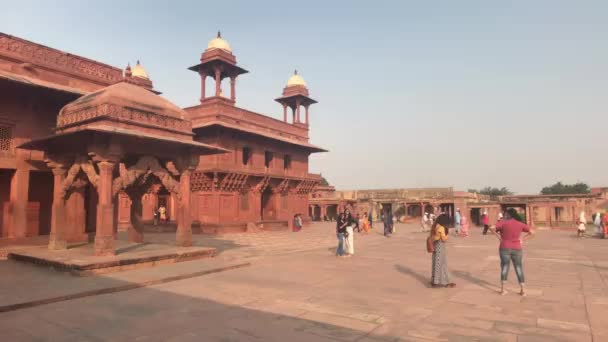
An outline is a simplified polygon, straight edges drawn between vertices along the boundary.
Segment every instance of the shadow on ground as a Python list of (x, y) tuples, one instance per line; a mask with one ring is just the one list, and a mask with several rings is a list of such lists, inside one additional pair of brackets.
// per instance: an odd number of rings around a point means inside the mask
[[(165, 284), (160, 287), (146, 287), (68, 300), (0, 313), (0, 330), (5, 341), (132, 341), (139, 340), (162, 341), (291, 341), (354, 341), (365, 337), (369, 332), (324, 322), (323, 316), (302, 312), (291, 315), (295, 308), (283, 305), (280, 300), (269, 306), (254, 302), (240, 303), (237, 299), (230, 303), (223, 303), (205, 298), (205, 293), (197, 290), (204, 281), (204, 276)], [(115, 288), (129, 288), (130, 283), (100, 276), (95, 277)], [(29, 322), (33, 319), (37, 322), (33, 327)], [(395, 336), (385, 336), (390, 340), (396, 340)], [(185, 295), (184, 291), (198, 295)]]
[(431, 287), (430, 284), (430, 280), (428, 277), (416, 272), (410, 268), (407, 267), (402, 265), (397, 264), (393, 266), (395, 267), (395, 269), (401, 273), (409, 276), (415, 279), (419, 282), (424, 286), (427, 287)]

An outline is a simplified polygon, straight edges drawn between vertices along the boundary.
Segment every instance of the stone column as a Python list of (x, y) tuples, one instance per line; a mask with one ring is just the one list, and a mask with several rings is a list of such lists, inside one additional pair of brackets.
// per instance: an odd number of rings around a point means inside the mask
[(287, 105), (285, 104), (283, 104), (283, 110), (284, 122), (287, 122)]
[(423, 204), (421, 201), (420, 206), (421, 212), (420, 210), (421, 216), (424, 216), (425, 210), (424, 202)]
[(234, 101), (235, 101), (236, 97), (235, 88), (235, 84), (236, 78), (235, 76), (231, 76), (230, 78), (231, 94), (231, 100)]
[(192, 245), (192, 226), (191, 228), (192, 220), (190, 210), (190, 182), (191, 170), (187, 169), (182, 172), (180, 179), (180, 189), (181, 199), (179, 204), (178, 221), (176, 236), (176, 242), (178, 246), (187, 247)]
[(53, 250), (62, 250), (67, 249), (66, 229), (67, 227), (65, 202), (63, 188), (63, 183), (65, 179), (66, 169), (62, 167), (56, 167), (52, 169), (54, 181), (53, 184), (53, 197), (51, 219), (51, 229), (49, 239), (48, 249)]
[[(128, 230), (128, 242), (141, 243), (144, 241), (144, 234), (143, 211), (143, 204), (145, 193), (143, 196), (139, 194), (133, 193), (131, 198), (130, 215), (130, 223)], [(141, 199), (136, 197), (141, 196)]]
[(98, 199), (95, 244), (95, 256), (115, 255), (113, 230), (114, 222), (114, 207), (112, 197), (112, 175), (115, 163), (111, 161), (102, 161), (97, 164), (99, 168), (99, 175), (97, 188), (98, 194)]
[(216, 83), (215, 96), (219, 97), (221, 92), (221, 70), (218, 68), (216, 68), (215, 71), (215, 81)]
[(296, 100), (296, 122), (299, 123), (301, 122), (300, 115), (300, 109), (301, 105), (300, 104), (300, 100)]
[(306, 125), (309, 125), (309, 105), (306, 105), (305, 108), (305, 121)]
[(206, 78), (207, 76), (205, 72), (203, 71), (199, 71), (199, 73), (201, 77), (201, 96), (200, 100), (201, 104), (205, 99), (206, 95)]
[(69, 242), (85, 242), (89, 239), (86, 233), (86, 221), (85, 198), (85, 186), (80, 186), (79, 188), (73, 189), (69, 197), (65, 201), (66, 233), (65, 239)]
[(320, 216), (321, 214), (321, 219), (323, 219), (327, 214), (327, 205), (322, 205), (321, 207), (321, 211)]
[(8, 238), (22, 238), (26, 236), (27, 228), (27, 212), (30, 170), (24, 167), (21, 167), (16, 169), (11, 181), (9, 211), (10, 215), (9, 220)]

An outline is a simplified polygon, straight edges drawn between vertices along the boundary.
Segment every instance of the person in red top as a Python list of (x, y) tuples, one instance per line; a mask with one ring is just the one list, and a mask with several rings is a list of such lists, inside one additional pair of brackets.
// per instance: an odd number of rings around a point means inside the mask
[(484, 227), (483, 231), (483, 235), (486, 235), (489, 228), (489, 216), (487, 210), (485, 210), (482, 216), (482, 223)]
[(520, 222), (515, 219), (518, 215), (514, 208), (509, 208), (506, 212), (504, 219), (498, 222), (492, 229), (500, 241), (499, 253), (501, 262), (501, 289), (500, 293), (505, 296), (506, 292), (504, 285), (507, 279), (511, 262), (512, 262), (520, 285), (520, 295), (525, 297), (525, 291), (524, 287), (525, 281), (522, 259), (523, 259), (522, 242), (521, 234), (524, 232), (527, 233), (523, 238), (524, 241), (532, 237), (534, 233), (526, 224)]
[(603, 228), (603, 232), (604, 238), (608, 238), (608, 213), (604, 213), (603, 216), (602, 224)]

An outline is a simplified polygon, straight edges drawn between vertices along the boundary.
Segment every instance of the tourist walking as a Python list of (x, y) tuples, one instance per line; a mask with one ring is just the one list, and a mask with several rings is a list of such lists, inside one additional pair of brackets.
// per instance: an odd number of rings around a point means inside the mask
[(486, 235), (489, 228), (489, 216), (487, 210), (485, 210), (482, 216), (482, 223), (484, 227), (483, 231), (483, 235)]
[(158, 225), (159, 217), (159, 213), (158, 208), (155, 208), (153, 212), (153, 225), (156, 226)]
[(577, 231), (577, 236), (580, 237), (584, 237), (584, 236), (586, 229), (586, 223), (587, 223), (584, 211), (581, 211), (579, 217)]
[(159, 214), (159, 215), (161, 222), (166, 223), (167, 221), (167, 211), (165, 206), (163, 205), (161, 205), (158, 210)]
[(298, 232), (302, 229), (303, 223), (302, 219), (301, 214), (296, 214), (294, 217), (293, 228), (293, 232)]
[(428, 231), (429, 227), (429, 218), (428, 213), (425, 212), (422, 216), (421, 219), (421, 231), (424, 232)]
[(593, 223), (596, 229), (596, 235), (600, 236), (601, 238), (603, 231), (602, 233), (601, 220), (601, 215), (599, 211), (595, 213), (592, 218), (593, 219)]
[(457, 235), (460, 235), (461, 223), (461, 213), (459, 208), (457, 208), (454, 217), (455, 231)]
[(373, 218), (372, 213), (371, 211), (368, 215), (368, 218), (370, 230), (373, 229)]
[(361, 228), (365, 232), (363, 233), (368, 234), (370, 230), (370, 224), (368, 220), (368, 216), (367, 212), (362, 215), (359, 221), (359, 224)]
[(338, 241), (338, 246), (336, 252), (336, 256), (340, 257), (344, 256), (344, 241), (346, 233), (346, 227), (347, 223), (346, 221), (346, 217), (344, 213), (340, 213), (336, 221), (336, 234)]
[(352, 216), (352, 215), (348, 209), (345, 210), (346, 232), (344, 246), (345, 255), (350, 257), (350, 256), (354, 255), (354, 231), (356, 224), (356, 222)]
[(384, 235), (385, 237), (389, 237), (392, 232), (393, 218), (393, 216), (390, 210), (386, 210), (383, 216), (384, 220), (383, 219), (384, 227)]
[[(515, 209), (511, 208), (506, 211), (504, 219), (498, 222), (492, 230), (496, 235), (500, 241), (499, 251), (501, 270), (501, 288), (500, 293), (504, 296), (507, 292), (504, 287), (508, 277), (510, 265), (512, 262), (520, 285), (520, 295), (525, 296), (525, 280), (523, 268), (523, 256), (522, 241), (531, 238), (534, 233), (527, 225), (514, 219), (518, 215)], [(527, 233), (522, 240), (521, 235), (523, 232)]]
[(604, 239), (608, 238), (608, 213), (604, 213), (602, 219), (602, 228), (604, 235)]
[(448, 239), (448, 230), (449, 218), (445, 215), (439, 215), (436, 221), (432, 226), (429, 238), (433, 241), (432, 267), (431, 286), (434, 287), (455, 287), (456, 285), (450, 282), (450, 277), (447, 266), (446, 242)]
[(467, 215), (462, 214), (460, 218), (461, 233), (460, 235), (464, 237), (468, 237), (469, 233), (469, 222), (466, 216)]

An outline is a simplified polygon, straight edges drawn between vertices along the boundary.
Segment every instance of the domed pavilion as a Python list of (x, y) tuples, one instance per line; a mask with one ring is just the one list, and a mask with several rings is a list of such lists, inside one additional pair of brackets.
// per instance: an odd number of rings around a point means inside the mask
[[(222, 153), (225, 149), (194, 141), (191, 120), (186, 112), (154, 91), (147, 73), (138, 61), (134, 68), (127, 67), (122, 81), (85, 95), (64, 106), (58, 114), (55, 134), (28, 142), (22, 147), (44, 151), (47, 157), (47, 163), (54, 175), (54, 187), (49, 248), (54, 249), (65, 249), (69, 241), (77, 240), (84, 233), (80, 227), (75, 227), (76, 222), (84, 222), (94, 209), (96, 218), (90, 221), (95, 223), (95, 255), (113, 255), (116, 230), (116, 198), (120, 192), (128, 194), (131, 204), (131, 224), (129, 228), (129, 241), (143, 242), (143, 225), (141, 221), (141, 200), (151, 186), (158, 184), (178, 198), (180, 211), (178, 215), (177, 240), (178, 245), (185, 246), (191, 245), (191, 228), (189, 202), (190, 174), (197, 166), (200, 155)], [(96, 206), (85, 207), (85, 189), (92, 190), (95, 194)]]

